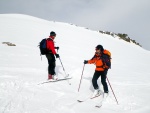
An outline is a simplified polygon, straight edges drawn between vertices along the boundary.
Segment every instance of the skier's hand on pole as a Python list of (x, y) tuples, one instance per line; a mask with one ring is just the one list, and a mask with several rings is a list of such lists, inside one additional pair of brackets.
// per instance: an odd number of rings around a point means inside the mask
[(82, 63), (87, 64), (88, 62), (88, 60), (84, 60), (84, 62)]
[(59, 54), (55, 54), (56, 58), (60, 58)]
[(55, 47), (55, 50), (56, 48), (58, 52), (59, 48), (60, 47)]

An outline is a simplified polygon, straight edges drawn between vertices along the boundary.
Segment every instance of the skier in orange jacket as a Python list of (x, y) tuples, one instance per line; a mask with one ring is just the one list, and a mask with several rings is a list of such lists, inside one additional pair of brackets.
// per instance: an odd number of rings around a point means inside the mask
[(104, 55), (102, 54), (108, 51), (106, 50), (104, 50), (102, 45), (97, 45), (95, 50), (96, 50), (95, 54), (91, 60), (84, 60), (84, 64), (94, 64), (96, 65), (95, 72), (92, 79), (92, 83), (95, 90), (92, 97), (98, 96), (98, 95), (102, 94), (102, 92), (99, 87), (97, 83), (98, 78), (101, 76), (101, 82), (103, 86), (104, 91), (104, 95), (108, 95), (108, 86), (106, 81), (106, 77), (108, 69), (108, 67), (104, 64), (102, 56)]

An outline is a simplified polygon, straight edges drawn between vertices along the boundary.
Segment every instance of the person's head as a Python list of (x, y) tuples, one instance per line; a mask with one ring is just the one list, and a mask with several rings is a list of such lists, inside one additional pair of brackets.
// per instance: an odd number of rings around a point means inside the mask
[(56, 36), (56, 33), (53, 31), (50, 32), (50, 36), (53, 40)]
[(95, 48), (96, 52), (99, 53), (103, 52), (104, 50), (103, 46), (101, 45), (97, 45)]

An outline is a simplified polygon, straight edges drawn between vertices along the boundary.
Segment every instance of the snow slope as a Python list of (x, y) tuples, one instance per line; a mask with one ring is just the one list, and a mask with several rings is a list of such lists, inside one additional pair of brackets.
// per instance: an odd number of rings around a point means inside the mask
[[(92, 112), (97, 113), (101, 112), (106, 113), (150, 113), (150, 101), (149, 97), (150, 91), (150, 70), (149, 66), (150, 62), (150, 52), (138, 46), (101, 33), (70, 24), (58, 22), (48, 21), (34, 17), (25, 15), (13, 14), (0, 14), (0, 113), (90, 113)], [(92, 100), (82, 103), (75, 101), (79, 98), (89, 96), (93, 92), (93, 88), (91, 82), (95, 67), (94, 65), (85, 65), (83, 77), (79, 93), (78, 90), (79, 84), (83, 67), (83, 61), (86, 60), (91, 59), (95, 51), (95, 47), (99, 44), (103, 44), (104, 48), (110, 50), (112, 54), (112, 69), (109, 70), (108, 77), (118, 100), (119, 104), (118, 106), (111, 90), (109, 86), (109, 96), (103, 104), (102, 108), (99, 109), (94, 107), (99, 100)], [(72, 80), (53, 83), (39, 84), (47, 79), (47, 61), (44, 55), (41, 62), (41, 59), (39, 50), (37, 46), (40, 40), (49, 36), (50, 31), (55, 31), (57, 34), (55, 45), (60, 47), (58, 52), (66, 72), (70, 74), (73, 78)], [(59, 77), (64, 77), (64, 71), (58, 58), (57, 63), (56, 71)], [(10, 42), (16, 44), (16, 46), (7, 46), (1, 42)], [(69, 81), (71, 85), (68, 84)], [(100, 79), (99, 84), (100, 86)]]

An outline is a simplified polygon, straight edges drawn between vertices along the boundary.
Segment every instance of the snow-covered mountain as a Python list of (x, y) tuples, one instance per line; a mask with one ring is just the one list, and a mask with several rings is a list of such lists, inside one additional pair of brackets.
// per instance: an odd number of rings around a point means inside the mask
[[(105, 34), (102, 34), (97, 31), (90, 30), (70, 24), (58, 22), (48, 21), (31, 16), (15, 14), (0, 14), (0, 113), (86, 113), (97, 113), (101, 112), (106, 113), (150, 113), (150, 101), (149, 97), (150, 91), (150, 70), (149, 66), (150, 62), (150, 52), (134, 44), (123, 41)], [(117, 98), (119, 105), (117, 105), (111, 90), (109, 86), (109, 95), (103, 105), (100, 109), (93, 107), (100, 101), (97, 99), (81, 103), (76, 102), (78, 98), (89, 96), (93, 92), (93, 88), (91, 82), (95, 67), (95, 65), (85, 65), (80, 91), (78, 92), (79, 84), (83, 67), (83, 61), (86, 60), (91, 59), (95, 51), (95, 46), (101, 44), (112, 53), (112, 69), (109, 70), (108, 74), (108, 78)], [(49, 36), (50, 31), (54, 31), (58, 34), (55, 40), (55, 45), (60, 47), (58, 52), (66, 72), (70, 74), (73, 78), (68, 81), (63, 81), (54, 83), (38, 84), (47, 80), (47, 61), (44, 55), (41, 60), (38, 44), (42, 39)], [(65, 73), (64, 72), (59, 59), (57, 59), (57, 65), (56, 70), (58, 77), (63, 77)], [(17, 46), (8, 46), (2, 42), (9, 42)], [(100, 84), (100, 78), (99, 80), (99, 86)], [(68, 84), (69, 81), (71, 85)]]

